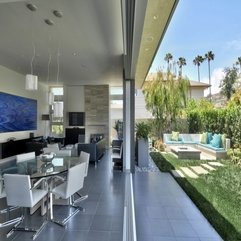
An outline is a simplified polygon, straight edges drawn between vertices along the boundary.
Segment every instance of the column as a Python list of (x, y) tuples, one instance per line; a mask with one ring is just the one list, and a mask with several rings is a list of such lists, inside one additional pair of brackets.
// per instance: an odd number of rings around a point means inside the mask
[(134, 80), (124, 80), (123, 83), (123, 118), (124, 122), (123, 135), (123, 144), (124, 142), (123, 151), (123, 171), (130, 171), (133, 173), (135, 169), (135, 144), (134, 140), (135, 122), (135, 85)]

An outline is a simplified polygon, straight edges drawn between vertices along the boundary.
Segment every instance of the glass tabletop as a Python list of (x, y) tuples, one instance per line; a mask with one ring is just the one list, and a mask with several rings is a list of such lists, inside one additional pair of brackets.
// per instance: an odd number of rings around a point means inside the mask
[(2, 175), (6, 173), (15, 173), (29, 175), (32, 179), (35, 178), (39, 178), (51, 176), (59, 174), (65, 172), (71, 167), (76, 165), (80, 163), (80, 161), (78, 157), (68, 157), (64, 156), (66, 157), (54, 157), (51, 161), (45, 162), (47, 161), (42, 161), (40, 157), (37, 157), (34, 159), (29, 160), (17, 163), (16, 164), (15, 166), (12, 166), (8, 168), (4, 169), (1, 170)]

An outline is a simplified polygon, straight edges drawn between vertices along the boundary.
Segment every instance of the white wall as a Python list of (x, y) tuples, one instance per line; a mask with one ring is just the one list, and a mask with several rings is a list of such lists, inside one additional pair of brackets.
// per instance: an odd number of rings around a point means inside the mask
[(68, 113), (71, 112), (85, 112), (85, 99), (84, 86), (65, 86), (64, 89), (64, 117), (65, 127), (68, 127), (69, 122)]
[(0, 133), (0, 142), (4, 142), (10, 137), (15, 137), (16, 139), (20, 139), (29, 138), (29, 132), (33, 132), (35, 136), (44, 135), (45, 127), (46, 122), (42, 121), (41, 119), (41, 115), (44, 114), (48, 113), (47, 92), (47, 86), (44, 84), (38, 83), (38, 90), (36, 91), (29, 91), (25, 90), (25, 76), (17, 73), (13, 71), (2, 66), (0, 66), (0, 91), (3, 92), (24, 97), (35, 99), (37, 100), (37, 130), (33, 131), (7, 132), (9, 133)]
[(191, 90), (191, 98), (196, 99), (196, 100), (200, 99), (204, 97), (204, 89), (192, 87)]
[(84, 86), (67, 86), (65, 87), (66, 99), (66, 108), (68, 112), (84, 112), (85, 110), (85, 99), (84, 90)]
[(135, 118), (136, 120), (141, 119), (147, 119), (152, 118), (152, 116), (150, 112), (146, 110), (145, 98), (144, 97), (143, 93), (141, 89), (137, 89), (139, 90), (136, 90), (135, 103)]

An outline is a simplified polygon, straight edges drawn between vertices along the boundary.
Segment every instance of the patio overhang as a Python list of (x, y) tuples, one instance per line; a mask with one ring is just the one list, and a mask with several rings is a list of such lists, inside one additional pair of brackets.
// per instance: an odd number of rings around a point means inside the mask
[(129, 79), (135, 79), (135, 84), (136, 88), (141, 88), (144, 82), (155, 56), (158, 49), (161, 43), (173, 14), (178, 3), (178, 0), (150, 0), (146, 1), (136, 1), (134, 6), (132, 1), (125, 3), (130, 3), (127, 7), (127, 12), (123, 11), (123, 16), (126, 23), (122, 26), (126, 26), (126, 30), (124, 27), (124, 45), (126, 45), (126, 49), (124, 57), (124, 78)]

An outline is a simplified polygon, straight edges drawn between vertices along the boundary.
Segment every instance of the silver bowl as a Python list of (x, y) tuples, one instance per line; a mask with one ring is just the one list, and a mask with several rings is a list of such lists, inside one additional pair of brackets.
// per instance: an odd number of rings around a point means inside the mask
[(42, 154), (41, 159), (41, 161), (47, 163), (47, 162), (51, 162), (53, 159), (55, 155), (54, 153), (48, 153), (50, 154), (45, 153), (47, 154)]

